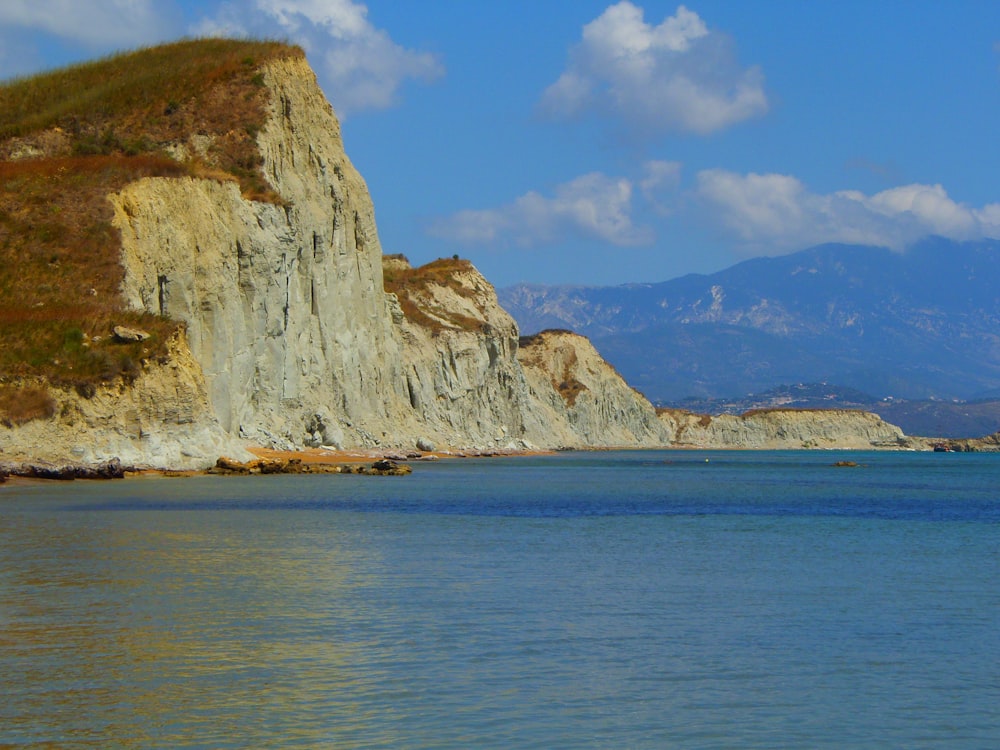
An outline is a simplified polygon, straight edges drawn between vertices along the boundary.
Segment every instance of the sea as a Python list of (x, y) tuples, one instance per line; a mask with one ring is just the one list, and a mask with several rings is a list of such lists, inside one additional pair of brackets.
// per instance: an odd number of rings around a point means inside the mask
[(1000, 455), (947, 453), (629, 451), (415, 463), (410, 477), (306, 476), (139, 478), (111, 482), (9, 483), (0, 487), (0, 748), (976, 748), (1000, 748)]

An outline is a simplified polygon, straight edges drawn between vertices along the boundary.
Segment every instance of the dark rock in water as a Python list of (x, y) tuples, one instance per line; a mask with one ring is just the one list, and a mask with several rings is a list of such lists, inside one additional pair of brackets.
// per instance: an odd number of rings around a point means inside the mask
[(390, 475), (395, 476), (408, 474), (412, 472), (412, 468), (404, 464), (398, 464), (387, 459), (383, 459), (374, 462), (371, 467), (370, 473), (381, 475)]
[(95, 476), (91, 478), (110, 479), (124, 478), (125, 474), (125, 470), (121, 463), (120, 459), (116, 457), (106, 462), (94, 467)]
[(207, 470), (208, 474), (229, 475), (305, 474), (353, 474), (376, 475), (404, 475), (412, 472), (412, 468), (404, 464), (399, 464), (387, 459), (376, 460), (371, 466), (360, 464), (339, 464), (305, 463), (300, 459), (260, 459), (244, 463), (220, 456), (215, 466)]
[(64, 481), (69, 481), (77, 479), (102, 480), (123, 478), (125, 474), (125, 469), (118, 458), (114, 458), (108, 461), (93, 466), (77, 464), (60, 465), (42, 464), (23, 464), (12, 469), (11, 473), (19, 476), (31, 478)]
[(856, 462), (847, 460), (843, 460), (835, 462), (831, 466), (838, 467), (857, 467), (858, 465)]

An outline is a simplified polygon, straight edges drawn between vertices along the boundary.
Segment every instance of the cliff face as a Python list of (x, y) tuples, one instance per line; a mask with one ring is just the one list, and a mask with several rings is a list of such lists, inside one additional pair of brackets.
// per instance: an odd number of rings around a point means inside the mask
[[(554, 377), (543, 373), (545, 356), (534, 356), (530, 385), (519, 361), (517, 324), (498, 304), (494, 289), (471, 265), (460, 261), (406, 289), (405, 301), (383, 291), (382, 255), (367, 187), (345, 155), (337, 122), (304, 60), (283, 60), (266, 65), (263, 78), (271, 93), (270, 119), (258, 137), (264, 174), (286, 205), (245, 201), (235, 184), (207, 180), (152, 178), (133, 183), (114, 196), (115, 224), (122, 232), (126, 298), (132, 307), (185, 321), (192, 355), (203, 368), (207, 399), (220, 426), (227, 434), (278, 447), (310, 445), (412, 447), (418, 442), (485, 449), (659, 443), (651, 408), (636, 397), (580, 339), (582, 378), (594, 386), (575, 403), (567, 403), (553, 388)], [(205, 149), (206, 144), (195, 140), (174, 146), (179, 151)], [(632, 423), (638, 413), (645, 420), (637, 430)]]
[(899, 428), (868, 412), (841, 410), (772, 410), (751, 412), (741, 415), (722, 415), (713, 417), (676, 410), (663, 410), (659, 418), (671, 434), (671, 442), (681, 446), (705, 448), (783, 449), (823, 448), (863, 449), (901, 447), (906, 444), (906, 438)]
[[(606, 363), (584, 337), (552, 330), (519, 342), (517, 324), (498, 304), (495, 290), (467, 261), (439, 261), (414, 270), (402, 259), (383, 259), (367, 187), (344, 153), (337, 121), (303, 58), (266, 62), (260, 75), (269, 93), (269, 117), (257, 136), (262, 171), (279, 198), (276, 202), (248, 200), (235, 182), (189, 177), (147, 177), (109, 195), (122, 245), (123, 295), (129, 307), (184, 322), (185, 329), (172, 339), (165, 356), (147, 358), (132, 383), (116, 382), (86, 396), (53, 388), (56, 417), (0, 430), (3, 457), (96, 462), (118, 456), (127, 464), (181, 467), (207, 465), (222, 453), (241, 459), (246, 441), (282, 449), (303, 446), (411, 448), (432, 443), (440, 447), (498, 449), (694, 444), (709, 447), (864, 447), (896, 440), (899, 433), (870, 415), (805, 419), (800, 416), (716, 419), (703, 424), (695, 417), (660, 415)], [(212, 154), (212, 136), (194, 135), (168, 146), (177, 157)]]
[(220, 455), (248, 458), (240, 443), (221, 428), (208, 401), (201, 366), (192, 356), (183, 334), (178, 334), (168, 344), (166, 361), (144, 368), (132, 384), (120, 383), (99, 389), (89, 398), (67, 389), (53, 391), (55, 417), (31, 421), (19, 427), (0, 428), (0, 457), (5, 461), (33, 461), (99, 463), (117, 457), (127, 465), (185, 468), (209, 465)]
[(399, 398), (399, 358), (382, 289), (381, 254), (368, 189), (344, 153), (337, 121), (304, 60), (281, 60), (264, 67), (264, 80), (271, 92), (270, 118), (259, 137), (264, 172), (286, 205), (245, 201), (235, 184), (193, 179), (145, 179), (115, 194), (116, 224), (122, 233), (126, 297), (131, 306), (185, 321), (192, 353), (203, 369), (210, 403), (224, 431), (252, 440), (282, 446), (307, 443), (370, 444), (381, 441), (381, 430)]
[(535, 407), (533, 411), (550, 430), (556, 427), (569, 438), (565, 444), (583, 446), (661, 446), (670, 443), (670, 433), (658, 419), (654, 408), (642, 395), (630, 388), (616, 371), (603, 359), (586, 338), (567, 331), (546, 331), (525, 339), (518, 353)]
[(567, 332), (548, 332), (519, 342), (517, 325), (499, 305), (493, 288), (469, 262), (440, 260), (421, 269), (410, 269), (405, 261), (391, 258), (384, 261), (390, 288), (396, 286), (402, 299), (396, 319), (403, 344), (406, 383), (412, 414), (419, 426), (430, 439), (450, 445), (472, 444), (484, 448), (578, 447), (663, 445), (664, 433), (649, 402), (632, 390), (583, 338)]
[(524, 378), (516, 359), (518, 331), (513, 319), (498, 305), (493, 287), (467, 262), (443, 262), (415, 271), (403, 260), (386, 258), (386, 270), (390, 279), (400, 277), (408, 280), (397, 294), (391, 294), (392, 316), (401, 345), (406, 402), (396, 426), (439, 445), (518, 449), (550, 444), (532, 420)]

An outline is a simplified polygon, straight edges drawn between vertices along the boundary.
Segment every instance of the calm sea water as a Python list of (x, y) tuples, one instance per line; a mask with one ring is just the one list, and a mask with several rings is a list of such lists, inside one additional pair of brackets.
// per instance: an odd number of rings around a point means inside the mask
[[(951, 454), (720, 453), (630, 452), (418, 464), (409, 478), (331, 476), (159, 479), (0, 487), (0, 747), (143, 748), (1000, 748), (1000, 456)], [(830, 466), (843, 457), (863, 464), (855, 469)]]

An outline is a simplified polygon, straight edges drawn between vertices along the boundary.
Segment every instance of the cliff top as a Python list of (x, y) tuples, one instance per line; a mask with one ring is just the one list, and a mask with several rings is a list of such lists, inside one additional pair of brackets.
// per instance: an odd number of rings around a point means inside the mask
[[(244, 196), (279, 201), (262, 175), (256, 137), (267, 117), (268, 93), (260, 68), (273, 59), (303, 56), (301, 49), (277, 42), (210, 39), (185, 41), (144, 49), (4, 83), (0, 88), (0, 404), (4, 403), (4, 382), (14, 379), (41, 380), (88, 390), (96, 383), (134, 375), (141, 360), (159, 354), (179, 323), (126, 310), (121, 295), (120, 237), (111, 225), (113, 212), (107, 196), (135, 180), (149, 176), (197, 176), (239, 182)], [(145, 342), (117, 342), (110, 332), (114, 325), (137, 326), (151, 335)], [(0, 418), (11, 418), (11, 408), (5, 408)]]
[[(412, 323), (426, 328), (436, 334), (444, 330), (478, 330), (490, 318), (490, 310), (497, 306), (495, 291), (469, 261), (458, 257), (438, 259), (417, 268), (411, 267), (405, 256), (389, 255), (383, 257), (383, 277), (385, 290), (396, 295), (405, 316)], [(453, 305), (456, 297), (465, 300), (465, 304)]]

